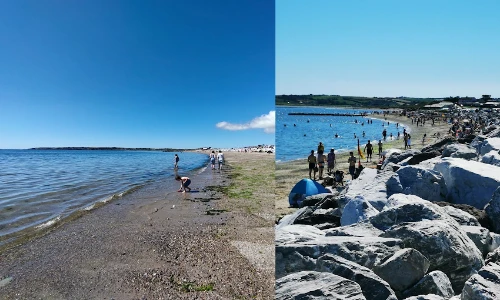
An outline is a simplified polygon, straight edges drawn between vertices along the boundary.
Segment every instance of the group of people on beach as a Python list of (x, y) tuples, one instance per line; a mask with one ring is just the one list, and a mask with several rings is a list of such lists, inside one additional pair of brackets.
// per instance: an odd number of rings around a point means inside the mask
[[(335, 150), (334, 148), (331, 148), (329, 154), (324, 156), (324, 145), (320, 141), (317, 150), (317, 156), (314, 155), (314, 150), (311, 150), (311, 153), (308, 158), (309, 168), (309, 177), (314, 180), (316, 180), (316, 174), (318, 171), (320, 180), (323, 179), (323, 175), (326, 162), (327, 166), (327, 173), (333, 172), (336, 163)], [(314, 177), (311, 176), (314, 171)]]
[[(191, 188), (188, 186), (192, 183), (190, 178), (185, 176), (181, 176), (177, 174), (178, 164), (180, 159), (177, 153), (174, 156), (174, 170), (176, 171), (175, 180), (181, 182), (181, 185), (178, 191), (179, 192), (185, 193), (187, 189), (187, 191), (191, 191)], [(212, 170), (216, 170), (216, 160), (218, 163), (217, 169), (222, 171), (222, 166), (225, 162), (224, 155), (221, 150), (216, 154), (214, 150), (210, 154), (210, 161)]]

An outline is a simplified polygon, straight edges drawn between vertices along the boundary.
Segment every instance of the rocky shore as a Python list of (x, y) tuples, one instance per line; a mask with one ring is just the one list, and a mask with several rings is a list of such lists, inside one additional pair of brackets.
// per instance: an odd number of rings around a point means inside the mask
[[(43, 236), (2, 252), (0, 262), (0, 299), (243, 299), (274, 299), (274, 257), (273, 202), (261, 199), (272, 199), (272, 188), (274, 181), (269, 182), (244, 199), (238, 191), (242, 175), (249, 179), (262, 178), (260, 171), (243, 172), (260, 165), (272, 178), (274, 167), (274, 156), (266, 153), (227, 153), (225, 168), (220, 172), (207, 169), (199, 174), (191, 175), (193, 192), (184, 194), (177, 193), (178, 183), (174, 181), (154, 183), (60, 226)], [(249, 208), (249, 203), (258, 203)]]
[[(418, 149), (391, 149), (380, 168), (365, 167), (358, 178), (353, 180), (344, 188), (330, 188), (331, 192), (305, 198), (297, 209), (281, 218), (275, 228), (276, 238), (276, 299), (290, 299), (297, 297), (322, 297), (330, 299), (437, 299), (500, 299), (500, 187), (500, 115), (496, 112), (456, 110), (450, 113), (459, 126), (474, 119), (480, 131), (459, 137), (453, 136), (433, 139)], [(446, 136), (451, 125), (441, 124), (441, 136)], [(277, 175), (277, 184), (283, 184)], [(288, 171), (294, 168), (285, 165)]]

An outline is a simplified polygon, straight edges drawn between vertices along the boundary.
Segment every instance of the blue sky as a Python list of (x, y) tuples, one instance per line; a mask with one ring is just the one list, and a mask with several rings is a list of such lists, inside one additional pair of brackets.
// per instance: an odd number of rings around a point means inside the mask
[(52, 146), (176, 147), (181, 148), (206, 147), (236, 147), (260, 144), (274, 144), (275, 14), (273, 2), (268, 0), (182, 1), (88, 0), (84, 1), (25, 0), (21, 1), (0, 1), (0, 149), (21, 149), (33, 147)]
[(496, 0), (483, 1), (427, 0), (418, 1), (384, 0), (378, 1), (276, 0), (276, 94), (329, 94), (371, 96), (404, 96), (427, 97), (468, 96), (480, 97), (485, 93), (500, 98), (500, 20), (498, 16), (500, 1)]

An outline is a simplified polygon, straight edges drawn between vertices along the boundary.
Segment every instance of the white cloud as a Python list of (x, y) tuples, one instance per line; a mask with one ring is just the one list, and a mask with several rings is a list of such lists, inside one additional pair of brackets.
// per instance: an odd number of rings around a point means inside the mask
[(275, 111), (270, 111), (269, 113), (255, 118), (249, 122), (244, 124), (234, 124), (223, 121), (216, 124), (216, 127), (221, 129), (237, 131), (237, 130), (260, 129), (264, 129), (264, 132), (269, 133), (275, 133)]

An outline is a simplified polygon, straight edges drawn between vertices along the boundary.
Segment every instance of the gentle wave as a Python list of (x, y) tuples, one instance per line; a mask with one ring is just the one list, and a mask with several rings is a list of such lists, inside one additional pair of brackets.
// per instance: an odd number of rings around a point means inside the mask
[[(34, 234), (39, 230), (45, 230), (90, 211), (126, 194), (131, 193), (149, 183), (161, 180), (170, 180), (177, 173), (174, 169), (174, 152), (145, 151), (51, 150), (0, 150), (0, 245)], [(202, 153), (178, 152), (181, 158), (178, 171), (183, 173), (198, 172), (208, 165), (208, 155)]]

